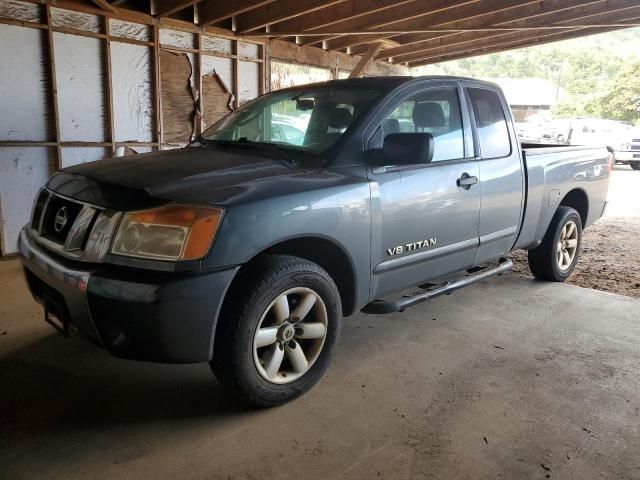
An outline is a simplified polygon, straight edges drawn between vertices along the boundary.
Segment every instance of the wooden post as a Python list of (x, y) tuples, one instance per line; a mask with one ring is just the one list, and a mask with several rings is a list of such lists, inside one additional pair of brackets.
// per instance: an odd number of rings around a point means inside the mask
[(198, 130), (194, 133), (196, 137), (204, 131), (204, 110), (203, 91), (202, 72), (203, 68), (202, 39), (202, 32), (196, 33), (197, 39), (197, 45), (198, 51), (197, 55), (196, 76), (196, 83), (198, 92), (197, 111), (199, 114)]
[(232, 92), (234, 96), (234, 108), (237, 109), (240, 105), (239, 93), (240, 89), (239, 82), (239, 73), (238, 44), (238, 40), (233, 40), (232, 46), (233, 60), (233, 81)]
[(51, 85), (52, 101), (54, 122), (56, 138), (56, 156), (53, 170), (55, 171), (61, 168), (62, 162), (59, 113), (58, 108), (57, 86), (55, 66), (55, 55), (53, 41), (53, 34), (51, 22), (51, 6), (48, 2), (46, 5), (46, 16), (48, 40), (49, 66)]
[(382, 48), (382, 42), (378, 42), (371, 45), (365, 54), (361, 58), (356, 66), (350, 74), (349, 78), (356, 78), (361, 76), (369, 65), (373, 62), (376, 56)]
[(157, 150), (161, 150), (164, 141), (163, 132), (162, 104), (161, 97), (161, 66), (160, 59), (159, 36), (159, 27), (156, 22), (153, 26), (153, 47), (154, 69), (154, 89), (153, 87), (155, 106), (155, 133), (157, 145)]
[(109, 16), (107, 15), (103, 17), (103, 21), (106, 37), (106, 42), (102, 44), (106, 46), (106, 55), (105, 59), (106, 88), (107, 110), (108, 121), (107, 123), (108, 135), (107, 139), (111, 144), (111, 154), (114, 155), (116, 150), (114, 119), (112, 73), (111, 50), (111, 44), (109, 28)]

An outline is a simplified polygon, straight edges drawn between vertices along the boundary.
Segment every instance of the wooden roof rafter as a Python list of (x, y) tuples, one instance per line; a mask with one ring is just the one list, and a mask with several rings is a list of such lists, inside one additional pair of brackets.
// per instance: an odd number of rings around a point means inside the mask
[[(415, 67), (445, 62), (465, 58), (469, 58), (489, 54), (551, 43), (559, 41), (582, 37), (588, 34), (582, 29), (579, 28), (572, 31), (552, 34), (530, 38), (524, 38), (506, 43), (502, 44), (497, 44), (490, 47), (486, 47), (475, 50), (469, 50), (462, 52), (452, 52), (446, 55), (429, 59), (423, 59), (419, 61), (408, 62), (408, 67)], [(589, 30), (589, 34), (596, 34), (619, 30), (630, 27), (628, 25), (615, 27), (602, 27)], [(640, 20), (640, 18), (629, 19), (629, 22), (637, 24)]]
[[(613, 3), (599, 1), (593, 2), (589, 5), (578, 6), (573, 9), (550, 10), (535, 16), (512, 21), (500, 23), (494, 27), (514, 27), (515, 31), (523, 31), (540, 29), (541, 34), (556, 30), (568, 29), (572, 25), (577, 26), (581, 23), (590, 28), (596, 28), (600, 26), (611, 26), (611, 14), (622, 12), (638, 6), (638, 2), (634, 0), (615, 0), (615, 8), (607, 8), (602, 6), (603, 3)], [(510, 33), (496, 31), (496, 35), (491, 37), (481, 33), (461, 33), (433, 38), (409, 45), (404, 44), (398, 47), (388, 49), (380, 53), (378, 58), (386, 58), (390, 57), (399, 62), (413, 61), (416, 55), (438, 48), (448, 48), (493, 38), (499, 41), (499, 37)], [(608, 15), (605, 20), (603, 15)], [(614, 18), (620, 18), (619, 14)], [(603, 22), (610, 25), (602, 25)]]
[(359, 55), (371, 61), (387, 61), (393, 64), (416, 65), (475, 55), (481, 52), (506, 50), (528, 44), (534, 44), (640, 25), (639, 0), (148, 0), (25, 0), (37, 3), (53, 3), (57, 6), (122, 19), (140, 19), (142, 23), (206, 32), (257, 43), (280, 39), (303, 52), (305, 46), (321, 46), (328, 52), (351, 54), (355, 65)]

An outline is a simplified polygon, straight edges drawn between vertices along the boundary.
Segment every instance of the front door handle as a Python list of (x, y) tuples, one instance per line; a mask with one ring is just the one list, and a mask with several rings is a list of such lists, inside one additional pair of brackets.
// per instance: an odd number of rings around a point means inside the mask
[(470, 176), (468, 173), (464, 172), (461, 176), (461, 177), (457, 179), (457, 186), (462, 188), (466, 190), (470, 189), (472, 185), (478, 183), (478, 178), (475, 176)]

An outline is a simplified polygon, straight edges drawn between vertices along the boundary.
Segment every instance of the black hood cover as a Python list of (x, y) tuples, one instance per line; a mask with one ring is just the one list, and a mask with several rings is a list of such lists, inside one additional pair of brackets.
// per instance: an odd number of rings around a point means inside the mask
[(303, 169), (287, 162), (258, 156), (247, 150), (241, 149), (231, 151), (216, 149), (194, 147), (104, 160), (70, 167), (59, 172), (51, 179), (48, 185), (51, 189), (69, 197), (103, 206), (118, 209), (144, 208), (164, 203), (168, 200), (222, 203), (229, 195), (222, 194), (221, 190), (237, 190), (264, 180), (303, 173)]

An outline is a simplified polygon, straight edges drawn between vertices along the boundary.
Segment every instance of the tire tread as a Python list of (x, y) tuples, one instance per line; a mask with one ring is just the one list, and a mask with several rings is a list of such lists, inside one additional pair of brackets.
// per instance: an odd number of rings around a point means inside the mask
[[(340, 296), (334, 281), (325, 270), (318, 265), (305, 259), (289, 255), (265, 255), (248, 265), (240, 271), (228, 298), (221, 312), (215, 337), (213, 359), (211, 367), (215, 375), (223, 385), (234, 390), (253, 405), (261, 407), (270, 407), (279, 405), (289, 400), (290, 394), (285, 400), (283, 394), (265, 392), (258, 396), (251, 386), (242, 381), (243, 376), (240, 370), (241, 364), (234, 360), (241, 356), (237, 350), (240, 344), (239, 336), (246, 334), (240, 327), (240, 320), (251, 314), (250, 310), (259, 293), (285, 274), (292, 272), (301, 273), (305, 272), (318, 274), (328, 281), (335, 295), (333, 299), (337, 302), (339, 314), (341, 313)], [(307, 388), (300, 389), (296, 396), (306, 392), (312, 385)]]

